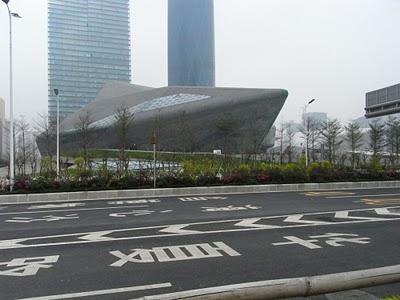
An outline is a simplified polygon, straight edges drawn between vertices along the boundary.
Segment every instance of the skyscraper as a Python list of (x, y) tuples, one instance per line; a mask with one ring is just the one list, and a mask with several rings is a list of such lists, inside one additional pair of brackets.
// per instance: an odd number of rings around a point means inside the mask
[(48, 57), (49, 87), (48, 106), (49, 116), (53, 119), (56, 115), (57, 99), (52, 90), (58, 89), (60, 97), (60, 115), (64, 117), (78, 110), (95, 99), (97, 93), (105, 82), (112, 80), (130, 82), (131, 71), (130, 62), (130, 21), (129, 0), (48, 0), (48, 44), (49, 50)]
[(170, 86), (215, 86), (215, 58), (214, 25), (214, 11), (213, 0), (169, 0), (168, 17), (168, 73)]

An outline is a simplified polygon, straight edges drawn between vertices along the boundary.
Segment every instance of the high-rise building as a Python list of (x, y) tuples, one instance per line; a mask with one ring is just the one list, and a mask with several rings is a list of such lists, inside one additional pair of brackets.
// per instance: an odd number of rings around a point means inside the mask
[(49, 88), (48, 106), (49, 116), (54, 118), (56, 114), (57, 100), (53, 90), (58, 88), (60, 97), (60, 115), (64, 117), (78, 110), (95, 99), (98, 92), (105, 82), (112, 80), (130, 82), (131, 72), (130, 61), (130, 15), (129, 0), (48, 0), (48, 43), (49, 51), (48, 56)]
[(170, 86), (215, 86), (215, 52), (214, 29), (214, 7), (213, 0), (169, 0), (168, 17), (168, 73)]

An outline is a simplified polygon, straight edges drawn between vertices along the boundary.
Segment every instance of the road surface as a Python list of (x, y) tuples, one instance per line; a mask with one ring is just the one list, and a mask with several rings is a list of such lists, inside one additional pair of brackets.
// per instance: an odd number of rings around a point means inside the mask
[[(322, 192), (243, 194), (114, 200), (97, 202), (72, 202), (0, 206), (0, 299), (136, 299), (144, 296), (155, 295), (250, 282), (351, 271), (400, 264), (400, 192), (397, 188)], [(384, 287), (370, 288), (365, 291), (379, 296), (400, 293), (400, 285), (392, 285)]]

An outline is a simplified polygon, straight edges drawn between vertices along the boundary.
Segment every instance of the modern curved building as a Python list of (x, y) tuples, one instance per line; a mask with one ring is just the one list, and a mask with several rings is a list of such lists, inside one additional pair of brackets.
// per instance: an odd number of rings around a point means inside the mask
[[(89, 114), (90, 124), (90, 147), (98, 149), (119, 149), (118, 132), (116, 128), (116, 112), (121, 108), (127, 108), (134, 116), (134, 121), (128, 132), (128, 146), (135, 149), (146, 150), (152, 149), (149, 140), (153, 132), (156, 132), (158, 149), (165, 151), (210, 152), (218, 148), (225, 153), (258, 153), (270, 129), (284, 104), (288, 94), (287, 90), (275, 89), (210, 88), (202, 87), (166, 87), (153, 89), (148, 87), (113, 82), (105, 85), (94, 102), (65, 119), (61, 125), (62, 132), (61, 147), (63, 151), (80, 149), (82, 142), (82, 132), (76, 129), (81, 117)], [(39, 147), (43, 150), (44, 138), (39, 138)]]
[(214, 25), (214, 5), (213, 0), (169, 0), (168, 7), (168, 66), (169, 86), (215, 86), (215, 48)]

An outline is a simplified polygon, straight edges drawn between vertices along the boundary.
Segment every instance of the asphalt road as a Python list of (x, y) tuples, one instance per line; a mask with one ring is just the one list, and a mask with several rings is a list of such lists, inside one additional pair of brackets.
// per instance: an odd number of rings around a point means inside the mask
[[(107, 201), (12, 205), (0, 205), (0, 299), (135, 299), (143, 296), (154, 295), (249, 282), (351, 271), (400, 264), (400, 189), (364, 190), (299, 193), (277, 193), (157, 198)], [(400, 285), (366, 289), (371, 293), (381, 296), (400, 293)]]

